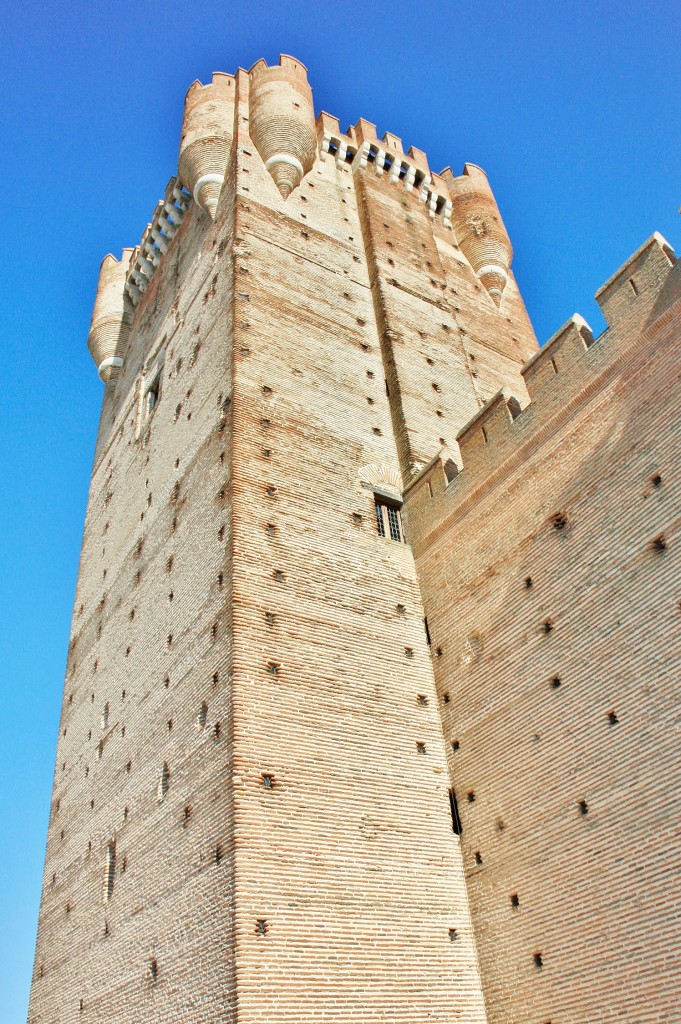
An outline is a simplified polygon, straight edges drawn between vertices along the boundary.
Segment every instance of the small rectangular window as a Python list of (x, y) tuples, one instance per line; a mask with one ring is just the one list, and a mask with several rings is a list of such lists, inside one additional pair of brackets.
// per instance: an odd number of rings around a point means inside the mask
[(379, 536), (388, 537), (394, 541), (400, 542), (404, 540), (399, 502), (391, 502), (387, 499), (376, 497), (375, 502), (377, 529)]

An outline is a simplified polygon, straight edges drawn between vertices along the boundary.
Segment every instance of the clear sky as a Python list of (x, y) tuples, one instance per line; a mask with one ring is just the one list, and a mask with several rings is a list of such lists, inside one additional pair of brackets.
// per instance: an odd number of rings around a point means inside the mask
[(487, 169), (515, 249), (514, 268), (540, 341), (545, 340), (577, 309), (600, 331), (603, 324), (591, 296), (600, 285), (656, 228), (681, 249), (681, 229), (676, 212), (681, 200), (681, 21), (678, 0), (485, 1), (389, 0), (278, 0), (107, 0), (5, 0), (0, 13), (0, 188), (2, 192), (0, 334), (0, 477), (4, 493), (0, 508), (0, 778), (0, 1024), (22, 1024), (26, 1017), (69, 625), (101, 391), (85, 342), (102, 255), (135, 245), (176, 165), (184, 93), (192, 81), (287, 52), (307, 63), (317, 110), (326, 109), (346, 126), (362, 116), (427, 152), (433, 170), (475, 162)]

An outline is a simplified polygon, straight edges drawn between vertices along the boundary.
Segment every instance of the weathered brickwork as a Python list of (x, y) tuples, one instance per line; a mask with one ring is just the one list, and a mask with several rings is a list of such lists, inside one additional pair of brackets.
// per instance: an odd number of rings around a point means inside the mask
[(462, 825), (461, 842), (490, 1022), (665, 1022), (678, 1019), (680, 965), (678, 954), (679, 805), (677, 695), (681, 650), (679, 639), (679, 485), (676, 469), (681, 451), (678, 392), (681, 275), (666, 247), (654, 237), (598, 297), (609, 327), (596, 342), (579, 317), (569, 323), (523, 370), (532, 403), (512, 420), (504, 394), (490, 403), (459, 436), (463, 469), (448, 485), (439, 458), (411, 487), (409, 523), (432, 641), (442, 653), (433, 663), (451, 774)]
[[(662, 768), (672, 749), (666, 717), (676, 615), (671, 388), (656, 402), (649, 398), (672, 373), (674, 288), (668, 249), (654, 238), (600, 297), (611, 327), (596, 344), (577, 320), (540, 353), (510, 268), (511, 246), (483, 171), (430, 173), (426, 156), (362, 120), (345, 134), (327, 113), (315, 121), (304, 67), (285, 55), (279, 65), (218, 76), (188, 92), (180, 149), (180, 180), (172, 179), (138, 248), (104, 260), (88, 346), (106, 384), (85, 528), (64, 692), (29, 1024), (268, 1022), (424, 1022), (669, 1020), (669, 917), (656, 907), (671, 860)], [(621, 1009), (635, 987), (649, 986), (645, 1012)], [(455, 788), (464, 828), (454, 835), (450, 788)], [(402, 496), (409, 544), (398, 538)], [(652, 750), (661, 771), (647, 775)]]

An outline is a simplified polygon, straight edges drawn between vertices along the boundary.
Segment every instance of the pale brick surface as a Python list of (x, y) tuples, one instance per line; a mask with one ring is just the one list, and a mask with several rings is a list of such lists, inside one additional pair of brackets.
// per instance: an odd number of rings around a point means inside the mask
[[(676, 470), (680, 454), (679, 385), (680, 274), (655, 244), (629, 269), (640, 291), (635, 298), (625, 274), (605, 309), (610, 325), (600, 340), (585, 349), (586, 332), (571, 326), (558, 334), (525, 371), (533, 402), (512, 422), (503, 399), (469, 426), (461, 438), (463, 470), (447, 490), (439, 462), (412, 489), (410, 527), (416, 542), (417, 567), (433, 642), (443, 649), (434, 669), (451, 774), (462, 819), (462, 846), (489, 1019), (494, 1022), (667, 1022), (679, 1019), (678, 899), (679, 877), (678, 677), (679, 673), (679, 492)], [(654, 540), (664, 535), (667, 550), (656, 550)]]

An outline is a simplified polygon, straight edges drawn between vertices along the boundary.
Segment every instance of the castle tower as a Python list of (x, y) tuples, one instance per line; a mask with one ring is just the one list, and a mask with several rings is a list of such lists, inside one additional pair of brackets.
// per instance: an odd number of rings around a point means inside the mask
[[(136, 250), (103, 264), (90, 339), (94, 361), (106, 384), (91, 483), (65, 681), (29, 1020), (31, 1024), (283, 1022), (484, 1022), (486, 1017), (461, 853), (450, 801), (450, 746), (444, 743), (433, 672), (439, 654), (429, 643), (413, 556), (400, 512), (404, 489), (443, 449), (456, 462), (458, 432), (502, 386), (527, 401), (520, 368), (537, 346), (509, 265), (511, 250), (485, 179), (467, 169), (474, 191), (430, 170), (426, 155), (362, 120), (345, 134), (327, 113), (315, 119), (304, 66), (285, 55), (280, 62), (194, 84), (187, 97), (177, 180), (172, 178)], [(486, 228), (490, 250), (472, 241), (470, 210)]]
[(88, 339), (88, 347), (100, 377), (105, 384), (117, 382), (120, 369), (123, 365), (132, 316), (132, 307), (126, 291), (126, 282), (129, 260), (132, 250), (124, 250), (122, 260), (118, 261), (110, 254), (105, 257), (101, 266), (97, 292)]
[(234, 77), (229, 75), (215, 74), (210, 84), (204, 86), (196, 81), (187, 92), (178, 166), (178, 174), (196, 203), (213, 219), (231, 153), (234, 116)]

